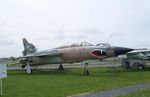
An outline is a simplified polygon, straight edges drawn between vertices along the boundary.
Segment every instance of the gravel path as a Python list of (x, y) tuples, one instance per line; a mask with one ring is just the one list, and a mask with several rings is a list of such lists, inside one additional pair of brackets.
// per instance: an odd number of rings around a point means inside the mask
[(81, 94), (80, 96), (73, 96), (76, 97), (115, 97), (119, 95), (128, 93), (135, 92), (139, 90), (142, 90), (146, 88), (150, 88), (150, 83), (143, 83), (145, 84), (141, 84), (129, 86), (120, 88), (115, 88), (110, 90), (104, 91), (98, 93), (84, 94), (86, 95), (82, 94), (84, 95)]

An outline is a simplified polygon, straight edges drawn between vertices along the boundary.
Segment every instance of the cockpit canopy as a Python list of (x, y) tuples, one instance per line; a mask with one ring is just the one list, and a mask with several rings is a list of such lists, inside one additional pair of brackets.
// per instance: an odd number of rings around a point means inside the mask
[(85, 41), (81, 42), (80, 46), (94, 46), (94, 45)]
[[(62, 48), (75, 47), (81, 47), (90, 46), (94, 46), (94, 45), (88, 42), (84, 41), (79, 44), (76, 43), (69, 45), (59, 47), (57, 48)], [(99, 43), (101, 44), (97, 44), (96, 46), (100, 46), (105, 47), (106, 47), (106, 48), (111, 46), (107, 43)]]
[(95, 46), (97, 46), (108, 47), (110, 47), (110, 44), (108, 43), (100, 43)]
[(95, 46), (92, 44), (84, 41), (79, 44), (72, 44), (71, 47), (75, 47), (84, 46)]
[(62, 48), (75, 47), (88, 46), (94, 46), (94, 45), (90, 43), (83, 41), (85, 42), (81, 42), (80, 44), (75, 43), (70, 45), (66, 45), (64, 46), (58, 47), (58, 49)]

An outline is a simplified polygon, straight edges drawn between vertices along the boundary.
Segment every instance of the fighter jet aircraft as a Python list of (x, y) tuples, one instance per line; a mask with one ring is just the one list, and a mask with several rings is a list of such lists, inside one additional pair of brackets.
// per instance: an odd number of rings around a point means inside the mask
[(145, 64), (144, 66), (145, 62), (146, 61), (150, 61), (150, 50), (144, 49), (139, 49), (141, 50), (137, 50), (129, 52), (126, 54), (126, 57), (122, 58), (122, 64), (126, 69), (130, 69), (132, 67), (138, 67), (138, 69), (142, 70), (143, 69), (144, 69)]
[(74, 44), (66, 46), (62, 46), (57, 48), (49, 49), (51, 50), (37, 51), (37, 50), (35, 46), (27, 41), (24, 37), (23, 39), (23, 43), (24, 47), (23, 56), (20, 61), (21, 65), (22, 63), (22, 68), (26, 67), (27, 69), (27, 73), (32, 73), (32, 66), (48, 64), (60, 64), (59, 69), (63, 70), (63, 63), (67, 63), (82, 62), (82, 63), (84, 66), (84, 74), (87, 75), (89, 74), (88, 67), (88, 61), (91, 60), (101, 60), (107, 58), (113, 57), (117, 57), (119, 55), (124, 54), (128, 52), (134, 50), (130, 48), (121, 47), (111, 46), (108, 44), (103, 43), (95, 45), (93, 45), (87, 42), (83, 42), (80, 44)]
[(127, 58), (134, 59), (148, 60), (150, 60), (150, 50), (145, 50), (147, 49), (143, 50), (129, 52), (125, 55), (127, 55)]

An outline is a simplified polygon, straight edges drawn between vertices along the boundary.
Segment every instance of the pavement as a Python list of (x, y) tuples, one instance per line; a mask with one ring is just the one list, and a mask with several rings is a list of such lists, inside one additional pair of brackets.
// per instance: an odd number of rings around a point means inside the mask
[(122, 94), (130, 93), (145, 89), (146, 88), (150, 88), (150, 83), (142, 83), (144, 84), (140, 84), (128, 86), (119, 88), (115, 88), (110, 90), (103, 91), (98, 93), (85, 93), (80, 95), (80, 94), (72, 97), (114, 97), (118, 96)]

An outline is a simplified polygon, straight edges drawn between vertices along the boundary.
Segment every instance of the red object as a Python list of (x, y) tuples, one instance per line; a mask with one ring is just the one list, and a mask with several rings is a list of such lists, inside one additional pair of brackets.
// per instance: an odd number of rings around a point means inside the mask
[(103, 51), (96, 51), (98, 50), (92, 52), (92, 54), (96, 56), (106, 56), (106, 51), (101, 50)]

